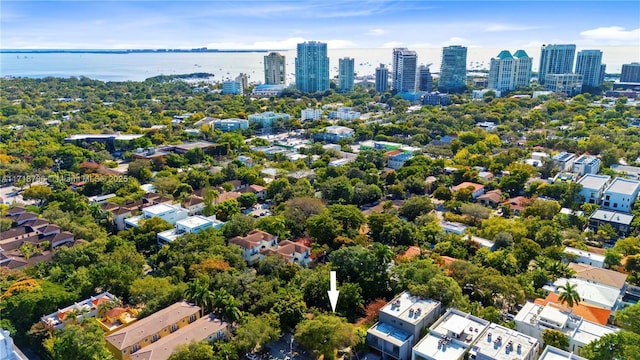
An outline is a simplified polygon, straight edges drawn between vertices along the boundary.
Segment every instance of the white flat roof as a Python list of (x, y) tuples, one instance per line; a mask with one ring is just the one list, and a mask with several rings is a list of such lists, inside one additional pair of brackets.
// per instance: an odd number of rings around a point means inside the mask
[[(475, 343), (472, 351), (487, 356), (492, 359), (497, 360), (511, 360), (515, 358), (527, 358), (529, 354), (533, 351), (537, 353), (539, 344), (538, 340), (532, 337), (519, 332), (515, 330), (504, 327), (494, 323), (491, 323), (483, 335)], [(500, 337), (500, 342), (496, 343), (497, 338)]]
[(568, 279), (560, 278), (553, 283), (555, 287), (563, 286), (568, 282), (575, 286), (576, 290), (583, 302), (585, 302), (610, 309), (614, 307), (621, 290), (589, 282), (585, 280), (577, 278)]
[(604, 262), (606, 256), (595, 253), (571, 247), (565, 247), (564, 252), (564, 253), (573, 254), (582, 257), (587, 257), (594, 260), (595, 261), (600, 262)]
[[(440, 302), (430, 299), (426, 299), (411, 295), (408, 291), (405, 291), (384, 306), (380, 311), (381, 312), (410, 323), (416, 324), (431, 313), (439, 308)], [(420, 311), (420, 315), (416, 316), (418, 308)], [(398, 303), (397, 301), (399, 299), (399, 305), (393, 305)], [(409, 316), (410, 312), (413, 316)]]
[(568, 315), (553, 307), (546, 305), (540, 313), (539, 318), (545, 321), (557, 324), (559, 327), (564, 328), (569, 317)]
[(106, 139), (113, 138), (116, 140), (123, 140), (125, 141), (132, 140), (143, 137), (145, 134), (74, 134), (69, 136), (64, 140), (74, 140), (97, 139)]
[(588, 344), (608, 334), (614, 333), (618, 330), (616, 329), (604, 326), (591, 322), (583, 320), (575, 331), (572, 337), (574, 341), (579, 342), (583, 344)]
[(453, 341), (449, 342), (444, 346), (440, 345), (441, 338), (430, 334), (425, 337), (413, 347), (413, 351), (424, 355), (425, 358), (436, 360), (447, 360), (458, 359), (463, 355), (467, 348), (468, 347)]
[(584, 189), (592, 189), (596, 190), (600, 189), (605, 186), (608, 181), (610, 181), (611, 177), (607, 175), (603, 175), (587, 174), (578, 180), (578, 183), (582, 185)]
[(538, 360), (588, 360), (585, 358), (581, 357), (577, 355), (551, 346), (547, 346), (544, 350), (541, 356)]
[(199, 216), (190, 216), (182, 220), (177, 221), (175, 225), (180, 225), (189, 228), (195, 228), (202, 225), (213, 222), (205, 217)]
[(621, 178), (615, 178), (604, 192), (610, 192), (620, 194), (631, 195), (639, 189), (640, 185), (639, 181)]
[(143, 209), (143, 212), (152, 216), (159, 216), (159, 215), (170, 211), (177, 210), (176, 207), (171, 206), (166, 204), (159, 204), (151, 206), (150, 206)]
[(452, 316), (447, 319), (441, 326), (445, 329), (455, 334), (461, 334), (467, 327), (471, 322), (470, 320), (456, 314), (452, 314)]

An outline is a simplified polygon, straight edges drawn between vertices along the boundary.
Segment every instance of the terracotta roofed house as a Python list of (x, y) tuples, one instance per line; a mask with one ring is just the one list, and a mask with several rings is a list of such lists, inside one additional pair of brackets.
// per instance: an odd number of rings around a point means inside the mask
[(309, 264), (311, 260), (311, 249), (305, 245), (287, 240), (285, 240), (280, 242), (276, 248), (265, 248), (260, 251), (261, 257), (272, 254), (280, 257), (284, 260), (288, 262), (293, 262), (305, 266)]
[(229, 243), (237, 245), (243, 249), (243, 258), (251, 265), (258, 261), (261, 257), (260, 251), (269, 248), (275, 248), (277, 245), (277, 236), (275, 236), (260, 230), (254, 229), (245, 236), (243, 237), (238, 236), (229, 240)]
[(473, 188), (472, 192), (472, 196), (475, 201), (479, 196), (480, 196), (485, 193), (485, 189), (484, 185), (472, 182), (463, 182), (453, 187), (452, 186), (452, 191), (456, 192), (467, 188)]
[(501, 195), (502, 194), (501, 190), (497, 189), (495, 189), (487, 192), (477, 198), (478, 202), (483, 205), (492, 207), (496, 207), (500, 204), (502, 200)]

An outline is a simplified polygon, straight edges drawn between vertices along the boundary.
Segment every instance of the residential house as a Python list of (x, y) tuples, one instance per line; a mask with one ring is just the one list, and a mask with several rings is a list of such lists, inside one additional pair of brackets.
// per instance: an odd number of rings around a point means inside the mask
[(508, 359), (531, 360), (536, 360), (539, 352), (540, 342), (535, 338), (497, 324), (491, 322), (486, 330), (481, 336), (477, 337), (469, 352), (469, 359), (476, 360), (499, 360)]
[(582, 187), (580, 194), (584, 199), (584, 201), (588, 203), (600, 205), (603, 195), (605, 189), (611, 180), (611, 177), (608, 175), (604, 175), (586, 174), (579, 179), (577, 183), (581, 185)]
[(446, 233), (451, 233), (459, 235), (463, 235), (466, 230), (467, 226), (461, 223), (444, 221), (440, 221), (440, 225), (445, 232)]
[(630, 213), (637, 198), (640, 191), (640, 181), (621, 178), (615, 178), (608, 186), (603, 193), (602, 208), (614, 211), (620, 211)]
[(275, 248), (277, 245), (277, 237), (266, 232), (257, 229), (253, 229), (245, 237), (237, 236), (230, 239), (228, 243), (238, 245), (242, 250), (242, 256), (249, 265), (255, 264), (261, 257), (260, 251), (269, 248)]
[(604, 264), (605, 256), (601, 254), (596, 253), (571, 247), (565, 247), (564, 252), (566, 256), (570, 258), (572, 262), (590, 265), (600, 268), (604, 268)]
[(129, 308), (124, 308), (119, 306), (111, 309), (105, 312), (101, 319), (98, 315), (98, 321), (101, 326), (105, 331), (109, 333), (115, 331), (120, 328), (128, 325), (137, 320), (137, 316), (138, 314), (137, 310)]
[(622, 297), (621, 289), (597, 283), (581, 278), (558, 278), (553, 284), (553, 286), (545, 286), (545, 289), (551, 290), (559, 295), (563, 291), (560, 287), (571, 284), (579, 295), (582, 303), (591, 305), (614, 311), (618, 308), (618, 299)]
[[(570, 308), (573, 314), (582, 317), (584, 320), (606, 326), (609, 321), (612, 312), (611, 310), (580, 302), (576, 303), (571, 307), (565, 304), (566, 308)], [(548, 303), (556, 304), (560, 304), (559, 294), (550, 291), (545, 299), (535, 299), (534, 303), (545, 307)]]
[(157, 238), (158, 244), (162, 246), (171, 242), (180, 236), (188, 233), (192, 233), (196, 234), (204, 230), (211, 228), (219, 229), (225, 223), (216, 219), (215, 215), (210, 217), (206, 217), (199, 215), (190, 216), (182, 220), (176, 221), (175, 228), (164, 231), (157, 234)]
[(473, 200), (479, 199), (477, 198), (485, 193), (485, 189), (484, 185), (472, 182), (463, 182), (451, 188), (453, 192), (461, 191), (460, 190), (468, 188), (472, 188), (472, 196)]
[(258, 199), (263, 201), (266, 197), (266, 187), (259, 185), (252, 184), (247, 187), (244, 188), (239, 191), (241, 193), (247, 192), (255, 194)]
[(572, 166), (572, 171), (582, 176), (586, 174), (597, 174), (600, 169), (601, 161), (596, 157), (591, 155), (587, 155), (583, 154), (577, 158), (574, 162)]
[(382, 354), (382, 359), (390, 359), (407, 360), (411, 358), (411, 350), (420, 338), (421, 330), (434, 323), (443, 310), (440, 302), (415, 296), (405, 291), (384, 306), (379, 312), (379, 321), (367, 330), (366, 342), (376, 352)]
[(97, 317), (100, 304), (107, 302), (117, 302), (118, 300), (115, 296), (108, 292), (103, 292), (103, 293), (96, 295), (77, 303), (73, 304), (48, 315), (42, 316), (41, 321), (45, 324), (59, 330), (64, 328), (65, 325), (71, 321), (80, 321), (84, 319)]
[(624, 293), (627, 285), (626, 280), (628, 275), (623, 273), (582, 263), (572, 263), (568, 263), (570, 268), (575, 271), (574, 278), (582, 279), (592, 283), (603, 285), (614, 289), (620, 293)]
[(393, 150), (387, 157), (387, 167), (394, 169), (398, 169), (403, 166), (405, 162), (414, 157), (413, 152), (404, 152), (400, 150)]
[(268, 247), (260, 250), (261, 260), (264, 256), (273, 255), (278, 256), (286, 262), (296, 263), (306, 267), (311, 261), (311, 248), (300, 243), (287, 240), (284, 240), (279, 243), (277, 247), (273, 248)]
[[(112, 353), (116, 359), (123, 360), (133, 359), (133, 356), (138, 352), (166, 337), (176, 337), (180, 338), (186, 328), (192, 328), (193, 324), (200, 318), (200, 307), (184, 301), (181, 301), (159, 311), (111, 333), (105, 336), (107, 347)], [(178, 342), (184, 344), (186, 340)], [(178, 344), (172, 343), (174, 346)], [(174, 347), (171, 352), (176, 348)]]
[(462, 359), (487, 328), (490, 323), (485, 320), (453, 308), (451, 308), (430, 327), (428, 334), (413, 347), (412, 356), (412, 360), (453, 360)]
[(628, 235), (631, 230), (631, 224), (635, 215), (626, 213), (597, 209), (590, 217), (587, 225), (590, 230), (597, 232), (599, 227), (602, 225), (607, 224), (611, 225), (620, 237)]
[(191, 216), (199, 214), (201, 214), (205, 207), (205, 203), (203, 199), (199, 197), (192, 195), (189, 198), (182, 203), (182, 207), (186, 209), (187, 209), (188, 215)]
[(589, 360), (576, 354), (572, 352), (568, 352), (549, 345), (545, 347), (545, 348), (538, 360)]
[(635, 166), (625, 165), (614, 164), (610, 166), (612, 167), (611, 168), (615, 173), (623, 175), (626, 177), (636, 179), (640, 178), (640, 167)]
[(542, 342), (542, 333), (547, 329), (557, 330), (565, 334), (569, 339), (569, 350), (573, 352), (579, 352), (583, 347), (591, 342), (600, 338), (605, 335), (618, 331), (618, 329), (602, 325), (588, 321), (573, 313), (571, 309), (558, 304), (549, 303), (543, 306), (531, 302), (527, 302), (518, 313), (514, 319), (518, 331), (535, 338)]
[(147, 207), (142, 210), (143, 214), (125, 219), (125, 225), (127, 228), (138, 227), (141, 220), (149, 219), (154, 217), (158, 217), (173, 225), (175, 225), (177, 221), (186, 219), (188, 215), (188, 211), (180, 206), (176, 205), (159, 204)]
[(575, 154), (566, 152), (562, 152), (555, 155), (551, 158), (556, 168), (558, 168), (560, 172), (571, 171), (576, 158)]
[(504, 205), (508, 206), (513, 213), (513, 214), (518, 215), (524, 210), (524, 209), (532, 200), (523, 196), (517, 196), (512, 198), (511, 198), (503, 202), (503, 206)]
[(344, 139), (351, 139), (355, 132), (353, 129), (347, 127), (334, 125), (326, 127), (322, 132), (315, 133), (313, 138), (317, 141), (324, 141), (329, 142), (336, 143)]
[(491, 190), (481, 195), (477, 198), (477, 200), (480, 204), (494, 208), (498, 207), (502, 200), (501, 196), (502, 194), (501, 190), (497, 189), (493, 190)]

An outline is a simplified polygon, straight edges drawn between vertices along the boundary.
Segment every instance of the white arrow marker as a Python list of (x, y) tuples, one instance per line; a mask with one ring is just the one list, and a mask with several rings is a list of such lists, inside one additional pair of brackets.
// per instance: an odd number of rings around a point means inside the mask
[(335, 312), (335, 310), (339, 294), (339, 291), (337, 290), (336, 275), (336, 271), (331, 271), (330, 274), (330, 290), (328, 291), (328, 295), (330, 300), (331, 308), (332, 306), (332, 311)]

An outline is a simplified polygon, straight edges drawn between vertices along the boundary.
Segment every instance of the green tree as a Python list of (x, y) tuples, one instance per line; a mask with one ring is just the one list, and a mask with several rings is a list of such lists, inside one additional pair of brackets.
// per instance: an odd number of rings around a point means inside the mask
[(169, 358), (169, 360), (214, 360), (214, 356), (213, 349), (210, 343), (206, 340), (202, 341), (196, 342), (195, 341), (188, 344), (182, 344), (178, 346), (174, 352)]
[(113, 357), (107, 348), (104, 338), (104, 333), (97, 322), (93, 319), (89, 319), (81, 325), (67, 324), (63, 330), (59, 333), (54, 335), (52, 339), (52, 356), (54, 360), (102, 360), (113, 359)]
[(265, 344), (276, 340), (281, 337), (279, 320), (277, 316), (266, 313), (258, 316), (248, 315), (238, 327), (235, 332), (234, 342), (242, 352), (251, 352), (259, 350), (263, 344)]
[(37, 200), (41, 207), (47, 199), (52, 195), (52, 191), (49, 186), (39, 185), (33, 185), (22, 192), (22, 197), (26, 200)]
[(313, 319), (302, 321), (296, 328), (295, 337), (296, 341), (306, 348), (314, 352), (318, 356), (322, 355), (324, 359), (331, 360), (336, 359), (336, 350), (356, 345), (358, 344), (359, 340), (354, 327), (343, 319), (336, 316), (328, 315), (320, 315)]
[(615, 314), (615, 321), (616, 325), (640, 335), (640, 304), (636, 304), (617, 311)]
[(580, 296), (577, 291), (577, 285), (572, 284), (568, 282), (564, 283), (566, 284), (558, 287), (561, 292), (558, 298), (561, 304), (566, 304), (571, 307), (578, 304), (581, 300)]
[(553, 346), (560, 349), (566, 350), (569, 346), (569, 338), (565, 334), (560, 331), (551, 329), (547, 329), (543, 331), (542, 337), (544, 346)]
[(248, 208), (251, 207), (257, 203), (257, 197), (254, 193), (248, 192), (244, 192), (246, 193), (242, 193), (238, 199), (239, 205), (244, 208)]
[(214, 294), (209, 289), (207, 284), (198, 278), (196, 278), (189, 282), (184, 292), (184, 295), (187, 300), (192, 301), (195, 305), (200, 306), (200, 315), (203, 316), (212, 306), (215, 300), (216, 300)]
[(431, 202), (429, 198), (424, 196), (413, 196), (403, 202), (399, 209), (399, 215), (404, 217), (410, 221), (414, 221), (418, 217), (427, 213), (434, 209), (434, 207)]
[(581, 356), (591, 360), (619, 360), (638, 359), (638, 354), (640, 354), (640, 335), (626, 331), (621, 331), (606, 335), (592, 342), (585, 346), (580, 353)]

